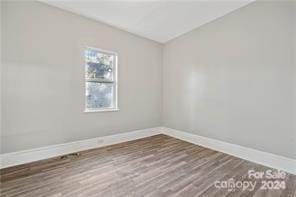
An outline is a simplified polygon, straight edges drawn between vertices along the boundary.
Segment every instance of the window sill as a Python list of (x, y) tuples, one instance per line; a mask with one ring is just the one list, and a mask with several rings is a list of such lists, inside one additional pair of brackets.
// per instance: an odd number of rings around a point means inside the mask
[(108, 108), (106, 109), (85, 109), (84, 112), (85, 113), (102, 112), (114, 112), (119, 111), (119, 108), (109, 108), (111, 109)]

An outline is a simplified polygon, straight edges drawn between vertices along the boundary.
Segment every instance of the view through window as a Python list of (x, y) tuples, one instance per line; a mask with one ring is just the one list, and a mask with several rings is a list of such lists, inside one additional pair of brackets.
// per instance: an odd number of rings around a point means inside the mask
[(85, 51), (85, 59), (86, 63), (85, 68), (85, 95), (86, 103), (85, 105), (86, 111), (92, 111), (117, 110), (117, 57), (116, 53), (106, 51), (89, 47)]

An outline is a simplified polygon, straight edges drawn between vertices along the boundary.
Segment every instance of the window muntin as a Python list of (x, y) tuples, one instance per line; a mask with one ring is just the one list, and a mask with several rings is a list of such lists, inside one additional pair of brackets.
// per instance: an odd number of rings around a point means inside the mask
[(111, 52), (107, 52), (103, 50), (88, 47), (85, 51), (85, 97), (85, 111), (108, 111), (117, 110), (117, 57), (116, 53)]

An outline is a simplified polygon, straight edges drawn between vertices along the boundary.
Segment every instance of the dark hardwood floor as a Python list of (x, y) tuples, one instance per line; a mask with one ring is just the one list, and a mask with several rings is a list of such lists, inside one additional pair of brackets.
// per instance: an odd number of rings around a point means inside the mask
[[(257, 172), (266, 172), (269, 168), (228, 155), (163, 135), (155, 136), (133, 141), (96, 149), (81, 152), (77, 155), (71, 155), (67, 157), (60, 157), (26, 164), (1, 170), (1, 196), (6, 197), (11, 196), (50, 197), (67, 196), (71, 197), (78, 196), (88, 197), (95, 196), (122, 197), (131, 196), (178, 196), (183, 197), (200, 196), (235, 197), (237, 196), (296, 197), (296, 176), (289, 174), (276, 179), (267, 179), (264, 175), (264, 179), (257, 179), (248, 176), (248, 171), (253, 170)], [(275, 189), (263, 189), (264, 185), (263, 181), (268, 181), (269, 187)], [(254, 190), (251, 190), (251, 186), (247, 188), (247, 183), (254, 183)], [(238, 185), (234, 186), (230, 185), (226, 187), (231, 180)], [(245, 184), (245, 189), (240, 188), (241, 184)]]

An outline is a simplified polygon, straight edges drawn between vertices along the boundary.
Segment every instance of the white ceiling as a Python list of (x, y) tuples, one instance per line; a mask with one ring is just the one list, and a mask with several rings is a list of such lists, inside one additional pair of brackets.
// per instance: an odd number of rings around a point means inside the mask
[(57, 1), (47, 0), (42, 0), (42, 2), (85, 16), (127, 31), (158, 42), (164, 43), (224, 15), (230, 12), (248, 4), (255, 0), (220, 0), (186, 1), (171, 1), (167, 0), (151, 1), (113, 1), (87, 0), (83, 1), (79, 0), (61, 0)]

